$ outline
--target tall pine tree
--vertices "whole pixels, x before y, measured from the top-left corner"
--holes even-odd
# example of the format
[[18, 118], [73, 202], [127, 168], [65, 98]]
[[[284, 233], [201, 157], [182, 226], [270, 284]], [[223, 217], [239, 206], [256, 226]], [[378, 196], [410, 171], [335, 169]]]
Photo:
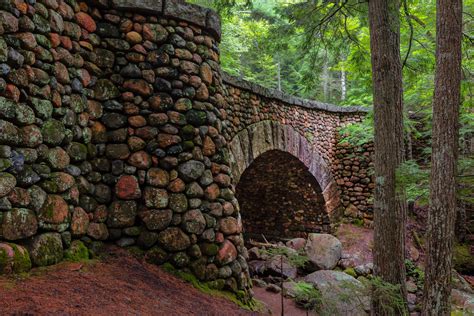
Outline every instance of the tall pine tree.
[[[400, 285], [402, 295], [406, 298], [406, 287], [405, 282], [406, 274], [404, 258], [406, 207], [403, 195], [396, 190], [396, 170], [403, 161], [403, 103], [402, 70], [400, 54], [400, 2], [396, 0], [369, 0], [369, 17], [374, 107], [374, 135], [375, 154], [374, 159], [376, 183], [374, 201], [374, 271], [376, 276], [380, 277], [383, 281]], [[372, 311], [374, 315], [390, 315], [389, 311], [384, 308], [384, 304], [374, 295], [372, 303]]]
[[433, 105], [432, 147], [430, 194], [430, 207], [428, 217], [428, 239], [424, 294], [422, 315], [450, 315], [451, 274], [453, 245], [455, 237], [454, 232], [456, 213], [456, 168], [458, 148], [459, 118], [461, 79], [461, 50], [462, 28], [462, 0], [437, 0], [437, 34], [435, 87]]

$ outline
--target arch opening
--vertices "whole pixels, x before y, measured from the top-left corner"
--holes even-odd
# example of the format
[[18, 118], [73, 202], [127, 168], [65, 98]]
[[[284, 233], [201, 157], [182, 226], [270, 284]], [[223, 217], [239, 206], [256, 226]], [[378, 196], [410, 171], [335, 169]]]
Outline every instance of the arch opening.
[[236, 196], [239, 202], [240, 206], [245, 238], [262, 239], [262, 234], [269, 239], [284, 239], [298, 237], [306, 237], [308, 233], [321, 232], [330, 232], [330, 220], [326, 209], [324, 196], [321, 187], [315, 178], [309, 171], [307, 166], [296, 157], [286, 152], [278, 150], [269, 150], [257, 157], [243, 173], [236, 187]]

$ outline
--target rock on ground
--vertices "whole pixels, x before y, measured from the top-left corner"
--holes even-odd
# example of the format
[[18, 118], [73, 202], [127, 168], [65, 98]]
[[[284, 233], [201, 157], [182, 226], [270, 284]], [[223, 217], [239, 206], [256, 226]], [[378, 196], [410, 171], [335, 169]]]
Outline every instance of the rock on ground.
[[305, 247], [305, 251], [309, 259], [310, 263], [310, 269], [314, 271], [317, 270], [331, 270], [335, 268], [342, 254], [342, 245], [340, 241], [335, 237], [331, 235], [327, 234], [309, 234]]
[[313, 284], [321, 292], [323, 304], [322, 311], [324, 315], [337, 315], [352, 316], [367, 315], [366, 309], [368, 311], [370, 299], [361, 293], [363, 286], [360, 281], [345, 273], [337, 271], [323, 270], [311, 273], [304, 278], [304, 281]]

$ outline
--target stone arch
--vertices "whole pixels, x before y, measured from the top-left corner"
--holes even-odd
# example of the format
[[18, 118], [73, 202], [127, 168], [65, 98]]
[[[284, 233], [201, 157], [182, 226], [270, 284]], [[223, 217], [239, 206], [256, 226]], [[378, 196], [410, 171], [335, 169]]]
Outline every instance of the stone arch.
[[292, 126], [273, 121], [262, 121], [257, 123], [253, 124], [236, 134], [229, 144], [230, 154], [230, 162], [234, 184], [237, 184], [245, 171], [257, 157], [268, 151], [275, 150], [286, 152], [297, 158], [307, 167], [309, 172], [313, 175], [321, 188], [325, 203], [325, 208], [332, 224], [339, 219], [341, 206], [340, 195], [337, 185], [331, 173], [330, 168], [319, 152], [309, 143], [307, 139], [295, 130]]

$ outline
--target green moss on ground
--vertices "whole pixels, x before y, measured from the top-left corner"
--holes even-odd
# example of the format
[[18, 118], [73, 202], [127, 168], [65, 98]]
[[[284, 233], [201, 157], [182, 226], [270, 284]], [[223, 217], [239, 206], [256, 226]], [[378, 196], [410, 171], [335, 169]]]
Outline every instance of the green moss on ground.
[[453, 263], [454, 267], [458, 272], [466, 274], [470, 274], [474, 273], [474, 255], [470, 251], [470, 246], [466, 244], [456, 244], [454, 248], [453, 255]]
[[357, 274], [354, 268], [348, 268], [344, 270], [344, 274], [345, 273], [355, 278], [357, 278]]
[[221, 288], [221, 283], [217, 281], [206, 282], [202, 282], [198, 280], [195, 276], [190, 273], [179, 270], [169, 263], [164, 263], [161, 267], [167, 272], [193, 285], [197, 289], [206, 294], [213, 296], [221, 297], [229, 300], [233, 302], [242, 308], [251, 311], [261, 311], [263, 306], [261, 302], [253, 298], [249, 299], [247, 294], [243, 291], [239, 291], [235, 293], [230, 292], [217, 289], [217, 288]]

